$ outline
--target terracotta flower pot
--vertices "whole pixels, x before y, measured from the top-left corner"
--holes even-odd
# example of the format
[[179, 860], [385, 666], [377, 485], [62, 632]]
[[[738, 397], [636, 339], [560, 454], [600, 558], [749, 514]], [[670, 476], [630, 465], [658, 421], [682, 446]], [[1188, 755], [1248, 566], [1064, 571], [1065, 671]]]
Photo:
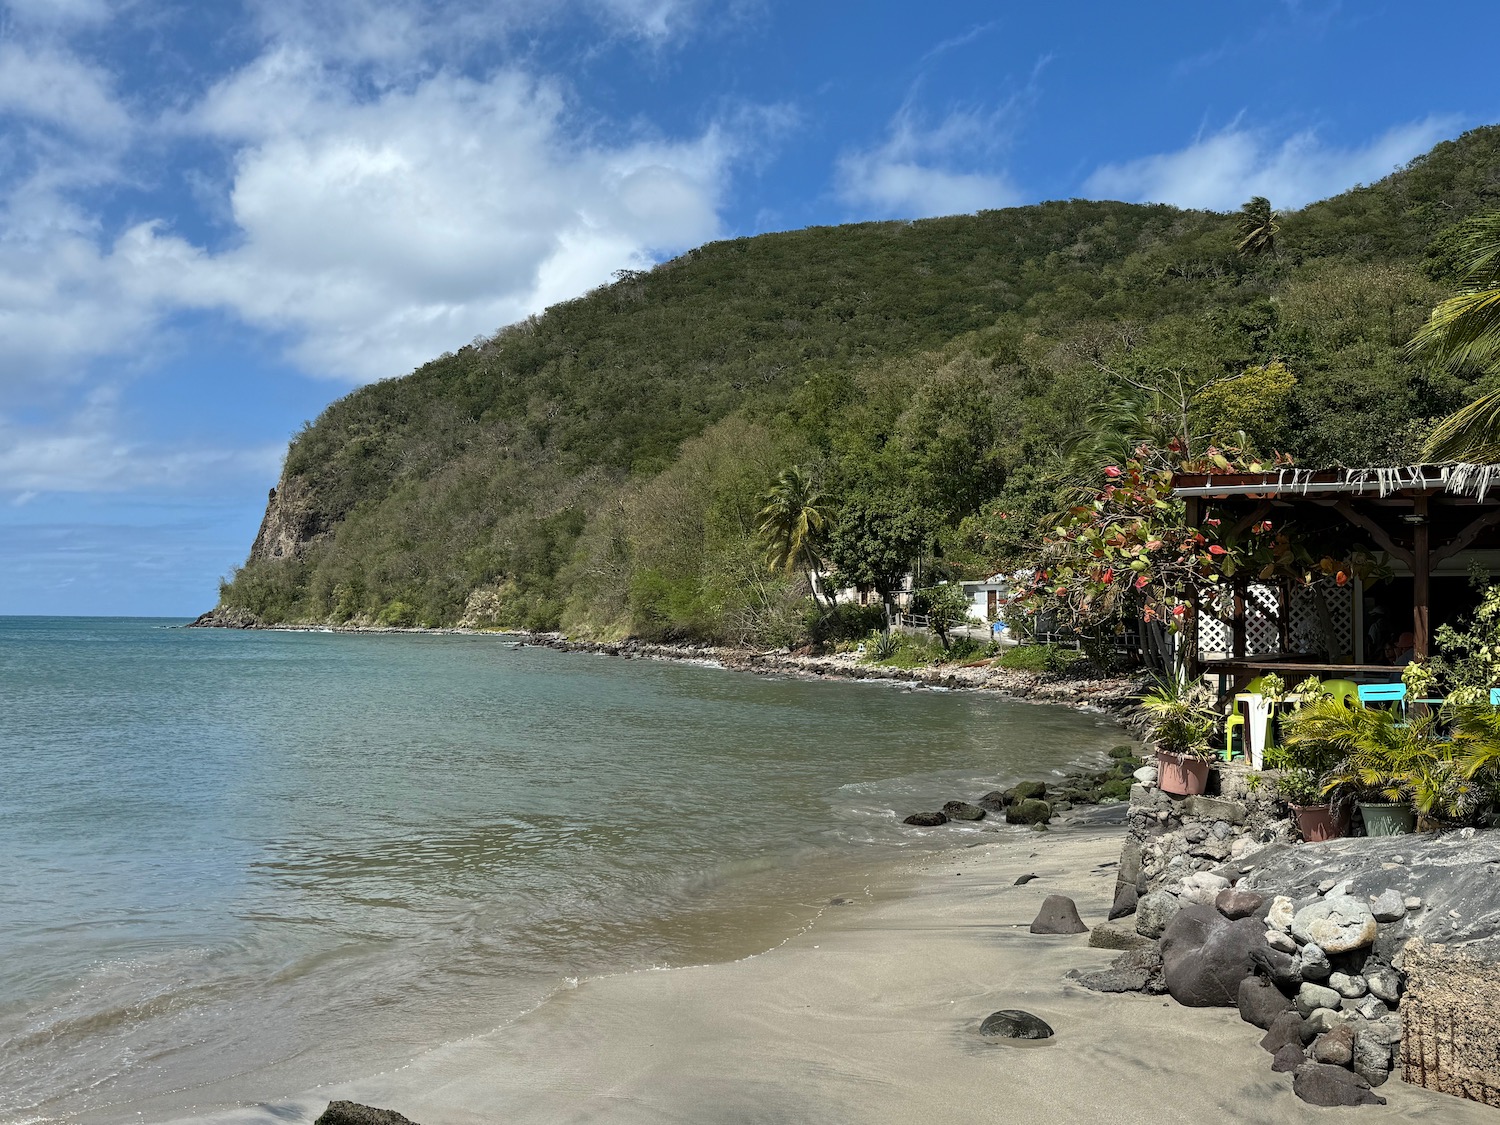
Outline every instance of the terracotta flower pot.
[[1206, 792], [1211, 764], [1206, 760], [1157, 749], [1158, 785], [1164, 792], [1182, 796], [1202, 794]]
[[1311, 843], [1340, 838], [1346, 834], [1349, 823], [1347, 808], [1337, 812], [1328, 804], [1308, 806], [1295, 805], [1291, 807], [1296, 825], [1304, 840]]

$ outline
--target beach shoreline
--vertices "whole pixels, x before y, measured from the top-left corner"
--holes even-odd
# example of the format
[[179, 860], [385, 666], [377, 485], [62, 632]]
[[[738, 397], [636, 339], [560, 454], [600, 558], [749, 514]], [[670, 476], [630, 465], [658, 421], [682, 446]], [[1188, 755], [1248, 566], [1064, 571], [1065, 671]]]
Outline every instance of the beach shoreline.
[[[1090, 947], [1087, 936], [1030, 935], [1028, 925], [1047, 894], [1069, 895], [1089, 924], [1104, 920], [1113, 887], [1123, 829], [1063, 825], [1042, 837], [1021, 834], [894, 861], [870, 884], [766, 952], [724, 963], [630, 972], [583, 979], [493, 1032], [437, 1047], [399, 1069], [257, 1105], [168, 1120], [199, 1125], [295, 1125], [313, 1121], [331, 1099], [344, 1099], [395, 1110], [421, 1125], [582, 1122], [904, 1122], [936, 1112], [965, 1112], [1001, 1102], [1010, 1120], [1102, 1122], [1305, 1122], [1307, 1113], [1233, 1009], [1186, 1009], [1164, 997], [1094, 994], [1066, 978], [1067, 970], [1102, 968], [1118, 951]], [[1486, 1108], [1394, 1082], [1382, 1089], [1391, 1104], [1361, 1111], [1367, 1119], [1456, 1123], [1490, 1121]], [[985, 1016], [999, 1009], [1029, 1010], [1053, 1025], [1056, 1037], [1038, 1045], [987, 1041], [976, 1030]]]

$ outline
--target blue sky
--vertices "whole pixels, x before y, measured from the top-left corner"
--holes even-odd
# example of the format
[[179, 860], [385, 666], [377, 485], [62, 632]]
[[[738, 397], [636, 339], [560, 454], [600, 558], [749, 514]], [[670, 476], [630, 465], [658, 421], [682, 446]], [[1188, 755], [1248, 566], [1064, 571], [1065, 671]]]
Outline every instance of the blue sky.
[[1500, 118], [1491, 51], [1500, 22], [1492, 3], [1315, 2], [1037, 3], [727, 0], [0, 0], [0, 613], [193, 615], [215, 602], [217, 580], [245, 557], [289, 435], [353, 385], [390, 376], [608, 279], [715, 238], [874, 218], [935, 216], [1065, 197], [1123, 198], [1229, 210], [1256, 193], [1287, 209], [1378, 178], [1441, 140]]

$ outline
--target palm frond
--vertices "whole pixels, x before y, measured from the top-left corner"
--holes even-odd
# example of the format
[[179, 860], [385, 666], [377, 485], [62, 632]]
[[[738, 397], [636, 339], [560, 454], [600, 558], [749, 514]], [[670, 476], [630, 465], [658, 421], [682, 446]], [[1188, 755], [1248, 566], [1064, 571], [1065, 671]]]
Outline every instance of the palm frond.
[[1493, 391], [1483, 396], [1442, 420], [1432, 432], [1423, 446], [1422, 456], [1426, 461], [1483, 464], [1500, 463], [1500, 391]]

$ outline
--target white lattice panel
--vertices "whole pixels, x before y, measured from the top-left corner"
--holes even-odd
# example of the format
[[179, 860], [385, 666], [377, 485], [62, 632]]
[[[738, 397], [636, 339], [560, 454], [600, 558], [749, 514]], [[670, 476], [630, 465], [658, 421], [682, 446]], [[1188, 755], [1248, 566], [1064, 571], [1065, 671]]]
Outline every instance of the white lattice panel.
[[[1292, 587], [1289, 632], [1293, 651], [1319, 653], [1331, 648], [1335, 655], [1353, 653], [1354, 620], [1353, 585], [1340, 587], [1328, 579], [1306, 587]], [[1276, 587], [1266, 584], [1253, 584], [1246, 592], [1246, 656], [1274, 655], [1280, 652], [1280, 633], [1276, 617], [1278, 594]], [[1200, 652], [1228, 654], [1232, 651], [1232, 629], [1210, 612], [1203, 612], [1199, 624]], [[1230, 611], [1231, 593], [1224, 591], [1216, 608], [1226, 617]], [[1318, 604], [1320, 594], [1327, 609], [1327, 630]], [[1325, 641], [1325, 632], [1332, 633]]]

